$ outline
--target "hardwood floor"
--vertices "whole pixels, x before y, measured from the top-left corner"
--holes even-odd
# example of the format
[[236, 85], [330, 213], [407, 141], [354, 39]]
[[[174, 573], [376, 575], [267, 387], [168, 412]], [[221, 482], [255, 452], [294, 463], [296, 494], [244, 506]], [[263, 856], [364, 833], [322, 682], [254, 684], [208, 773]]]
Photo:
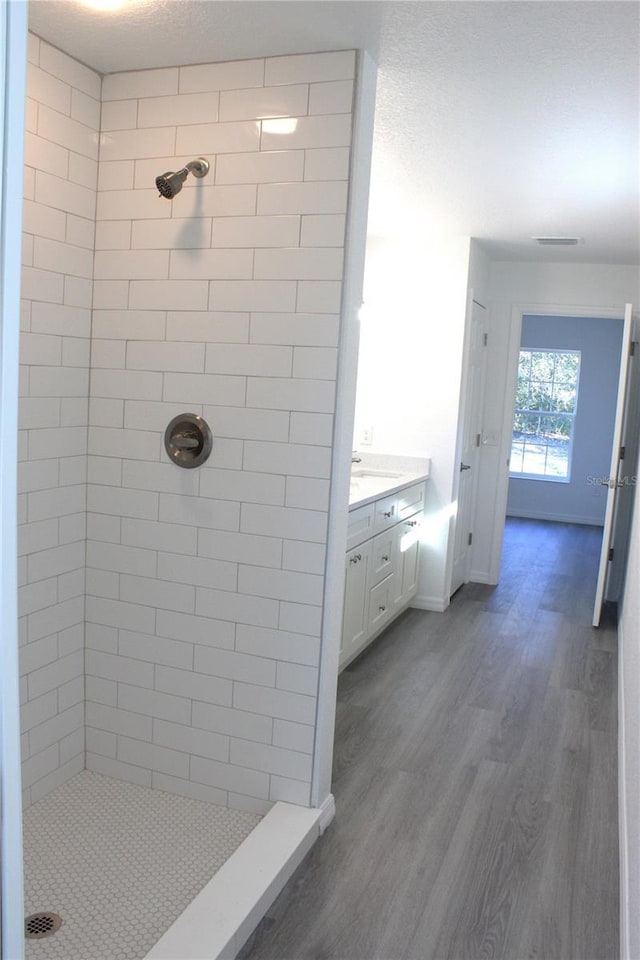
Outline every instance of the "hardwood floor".
[[337, 817], [288, 884], [241, 955], [250, 960], [472, 960], [615, 960], [618, 956], [618, 897], [616, 628], [610, 621], [594, 631], [590, 626], [601, 532], [596, 528], [511, 519], [507, 526], [502, 577], [498, 588], [470, 584], [461, 589], [445, 614], [409, 610], [341, 675], [339, 682], [334, 779]]

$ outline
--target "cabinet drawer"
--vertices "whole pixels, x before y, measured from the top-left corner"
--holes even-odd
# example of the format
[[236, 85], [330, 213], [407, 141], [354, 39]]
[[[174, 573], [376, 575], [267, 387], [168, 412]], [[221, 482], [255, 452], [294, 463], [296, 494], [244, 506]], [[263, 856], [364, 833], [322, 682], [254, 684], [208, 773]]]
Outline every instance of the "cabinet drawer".
[[369, 629], [373, 631], [379, 628], [386, 620], [390, 619], [394, 612], [394, 600], [395, 578], [393, 573], [387, 577], [371, 589], [369, 596]]
[[376, 533], [394, 525], [398, 520], [398, 494], [393, 494], [375, 502], [374, 531]]
[[349, 512], [348, 516], [347, 537], [347, 549], [350, 549], [360, 543], [372, 536], [374, 526], [375, 504], [371, 503], [355, 509]]
[[391, 573], [394, 565], [394, 553], [396, 542], [395, 530], [391, 529], [376, 536], [373, 540], [373, 550], [371, 570], [371, 585], [374, 586]]
[[398, 495], [398, 519], [402, 520], [423, 509], [425, 498], [425, 484], [423, 482], [412, 486], [402, 491]]

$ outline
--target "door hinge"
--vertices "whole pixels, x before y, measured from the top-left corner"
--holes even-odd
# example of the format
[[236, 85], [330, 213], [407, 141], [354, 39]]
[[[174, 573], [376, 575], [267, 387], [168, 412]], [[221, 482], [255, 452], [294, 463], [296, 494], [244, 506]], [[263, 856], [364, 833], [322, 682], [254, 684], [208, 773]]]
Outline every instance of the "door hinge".
[[468, 544], [469, 546], [472, 545], [473, 534], [470, 532], [468, 536]]
[[480, 447], [481, 443], [481, 435], [479, 432], [476, 436], [476, 447]]
[[489, 334], [485, 333], [483, 335], [483, 346], [485, 346], [486, 347], [488, 343], [488, 335]]
[[626, 448], [623, 444], [620, 449], [620, 458], [622, 461], [625, 457]]
[[614, 548], [610, 548], [608, 556], [608, 560], [611, 561], [613, 560], [614, 556]]
[[635, 354], [636, 341], [631, 341], [630, 346], [630, 355], [632, 358]]

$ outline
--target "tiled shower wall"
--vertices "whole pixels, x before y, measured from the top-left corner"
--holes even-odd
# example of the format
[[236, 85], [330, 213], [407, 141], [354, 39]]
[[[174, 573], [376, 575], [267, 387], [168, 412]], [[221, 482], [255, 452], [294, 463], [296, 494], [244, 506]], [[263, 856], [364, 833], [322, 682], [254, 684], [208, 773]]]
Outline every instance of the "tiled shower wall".
[[[97, 215], [89, 441], [86, 664], [87, 766], [97, 771], [191, 796], [263, 812], [276, 799], [308, 804], [315, 722], [353, 90], [354, 53], [342, 52], [133, 72], [104, 78]], [[182, 410], [204, 415], [215, 435], [212, 457], [202, 469], [180, 470], [163, 453], [163, 432], [170, 419]], [[173, 202], [158, 197], [154, 177], [202, 154], [212, 167], [205, 180], [190, 178]]]
[[85, 503], [89, 367], [93, 258], [101, 76], [31, 35], [29, 45], [25, 154], [23, 292], [21, 370], [19, 491], [20, 657], [25, 803], [31, 803], [84, 767], [84, 615]]

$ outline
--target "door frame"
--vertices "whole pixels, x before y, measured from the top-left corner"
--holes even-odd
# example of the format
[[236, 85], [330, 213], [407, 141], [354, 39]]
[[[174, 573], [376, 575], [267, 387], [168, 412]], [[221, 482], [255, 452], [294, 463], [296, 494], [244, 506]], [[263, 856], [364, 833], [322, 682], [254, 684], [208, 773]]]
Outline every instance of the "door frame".
[[513, 416], [517, 382], [518, 360], [521, 340], [523, 317], [527, 315], [535, 315], [565, 317], [589, 317], [606, 320], [624, 320], [624, 304], [619, 308], [609, 306], [575, 305], [547, 303], [513, 303], [511, 309], [511, 320], [510, 324], [503, 415], [500, 446], [499, 463], [505, 465], [498, 474], [496, 488], [496, 505], [490, 558], [489, 583], [499, 583], [506, 515], [509, 483], [508, 461], [510, 456]]

